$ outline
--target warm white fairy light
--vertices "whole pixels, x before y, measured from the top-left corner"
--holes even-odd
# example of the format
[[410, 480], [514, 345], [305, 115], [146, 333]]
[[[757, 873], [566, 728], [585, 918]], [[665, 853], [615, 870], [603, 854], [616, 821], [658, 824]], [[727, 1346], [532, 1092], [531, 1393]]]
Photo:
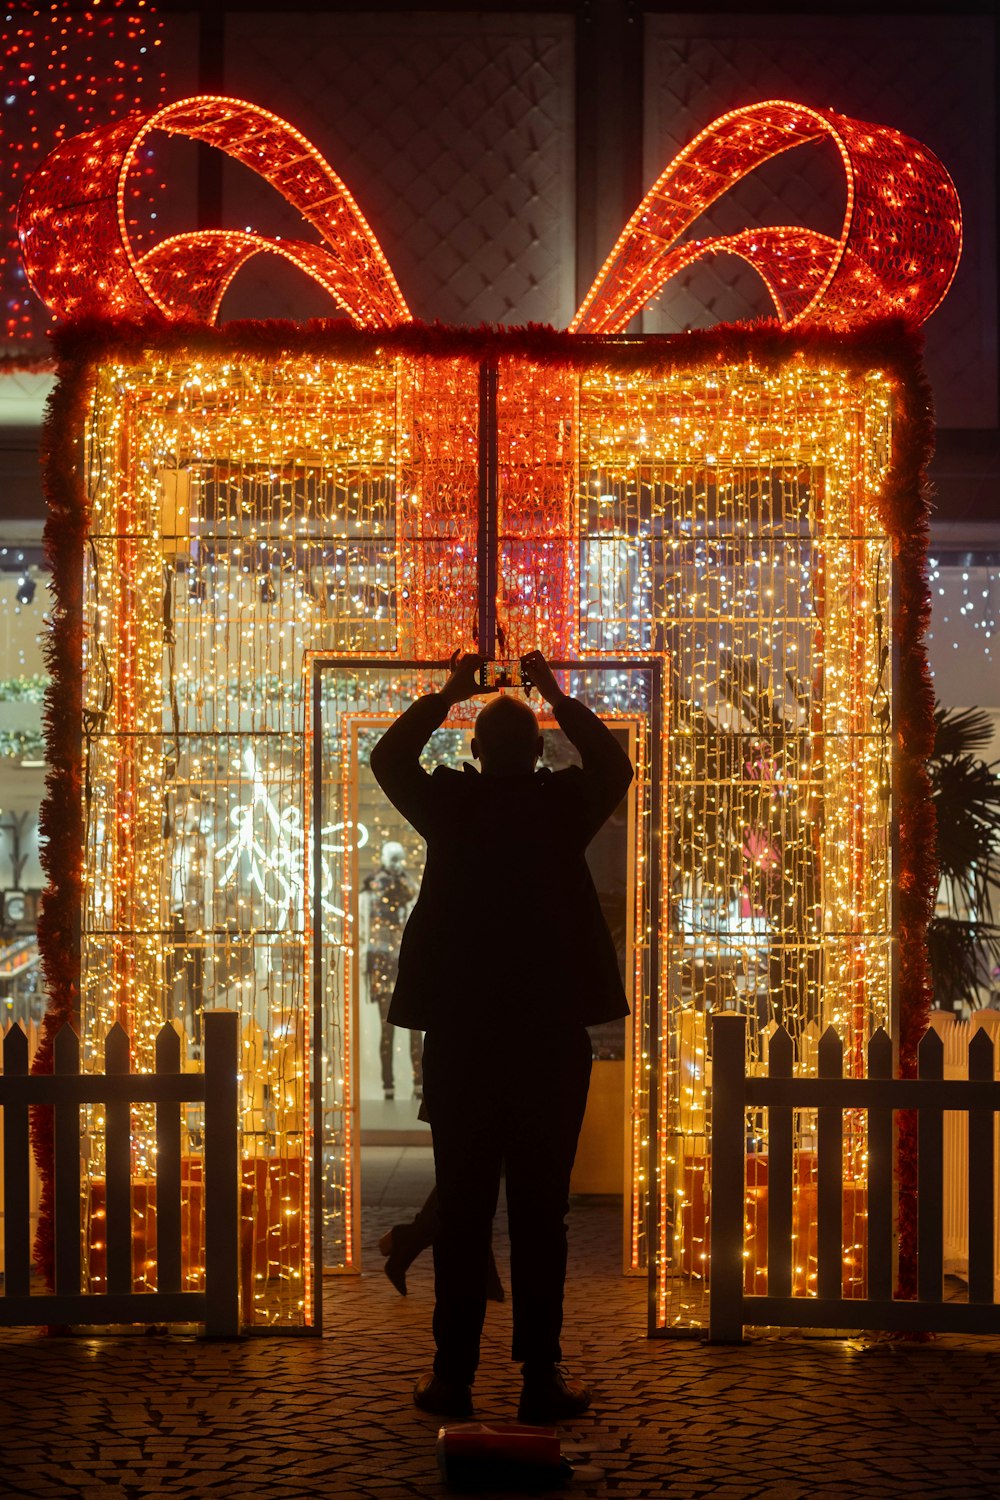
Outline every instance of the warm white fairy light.
[[[744, 369], [655, 379], [599, 371], [585, 377], [581, 397], [581, 649], [637, 650], [657, 642], [672, 658], [676, 699], [671, 712], [669, 766], [670, 895], [660, 936], [668, 956], [668, 1002], [659, 1095], [668, 1102], [661, 1143], [661, 1222], [674, 1226], [658, 1276], [658, 1312], [663, 1327], [701, 1322], [706, 1308], [692, 1292], [706, 1274], [707, 1254], [707, 1012], [741, 1002], [751, 1011], [779, 995], [804, 1067], [819, 1024], [837, 1024], [848, 1040], [847, 1067], [858, 1070], [861, 1044], [874, 1026], [889, 1018], [889, 763], [888, 677], [879, 665], [891, 622], [889, 546], [873, 502], [888, 462], [892, 429], [888, 382], [800, 364], [772, 373]], [[751, 1234], [747, 1284], [762, 1290], [764, 1242]], [[751, 1025], [751, 1067], [760, 1066], [763, 1034]], [[747, 1123], [766, 1151], [759, 1119]]]
[[[352, 724], [385, 721], [433, 681], [393, 667], [401, 659], [439, 660], [470, 638], [477, 612], [478, 367], [457, 359], [358, 365], [293, 357], [266, 364], [220, 356], [181, 363], [150, 353], [145, 366], [105, 365], [95, 391], [89, 458], [93, 527], [86, 575], [87, 889], [83, 949], [83, 1030], [89, 1056], [120, 1011], [129, 1021], [138, 1065], [147, 1067], [164, 1013], [178, 1007], [193, 1031], [203, 998], [239, 1007], [243, 1021], [245, 1292], [251, 1321], [296, 1323], [309, 1315], [309, 1005], [322, 1003], [326, 1033], [324, 1233], [327, 1263], [351, 1264], [356, 1238], [352, 1204], [352, 911], [358, 879]], [[648, 691], [641, 673], [604, 671], [577, 685], [606, 715], [637, 723], [642, 788], [635, 823], [634, 1017], [631, 1025], [630, 1264], [644, 1263], [647, 1195], [659, 1195], [658, 1310], [662, 1325], [698, 1324], [707, 1255], [708, 1012], [737, 1002], [755, 1013], [777, 996], [808, 1072], [820, 1023], [841, 1027], [852, 1072], [870, 1028], [888, 1018], [891, 710], [885, 656], [891, 619], [889, 548], [874, 502], [892, 444], [889, 382], [791, 361], [779, 371], [746, 366], [654, 375], [594, 367], [582, 375], [502, 362], [499, 393], [500, 537], [498, 620], [511, 655], [534, 644], [560, 658], [665, 654], [671, 678], [662, 746], [648, 744]], [[384, 663], [324, 680], [321, 903], [325, 995], [310, 997], [306, 666], [313, 652]], [[664, 833], [666, 905], [657, 910], [645, 872], [654, 828]], [[653, 1052], [648, 1001], [657, 951], [665, 1023]], [[647, 770], [666, 751], [665, 808], [653, 808], [644, 790]], [[799, 1197], [808, 1198], [809, 1120], [801, 1122]], [[848, 1131], [849, 1169], [863, 1175], [864, 1139]], [[137, 1170], [151, 1167], [151, 1120], [140, 1130]], [[756, 1230], [746, 1264], [752, 1286], [763, 1275]], [[660, 1117], [648, 1119], [652, 1069], [658, 1072]], [[751, 1026], [752, 1066], [759, 1066], [765, 1029]], [[192, 1228], [188, 1275], [200, 1275], [201, 1253]]]
[[[92, 1058], [107, 1028], [120, 1014], [131, 1033], [136, 1066], [148, 1068], [163, 1015], [179, 1005], [193, 1039], [203, 1002], [236, 1006], [244, 1016], [244, 1253], [250, 1256], [244, 1314], [250, 1321], [299, 1322], [303, 1316], [305, 1164], [309, 1147], [304, 1110], [305, 834], [302, 811], [303, 662], [308, 649], [381, 652], [396, 645], [391, 596], [398, 583], [394, 541], [396, 372], [299, 362], [277, 370], [224, 359], [176, 365], [155, 356], [142, 368], [104, 366], [95, 389], [89, 458], [93, 519], [86, 578], [85, 705], [88, 714], [87, 797], [89, 803], [82, 1018], [85, 1046]], [[332, 863], [366, 831], [326, 826], [321, 840], [323, 917], [339, 917]], [[348, 1185], [334, 1150], [328, 1235], [336, 1256], [337, 1220]], [[138, 1120], [136, 1171], [152, 1169], [152, 1121]], [[196, 1229], [189, 1227], [189, 1261], [199, 1262]]]

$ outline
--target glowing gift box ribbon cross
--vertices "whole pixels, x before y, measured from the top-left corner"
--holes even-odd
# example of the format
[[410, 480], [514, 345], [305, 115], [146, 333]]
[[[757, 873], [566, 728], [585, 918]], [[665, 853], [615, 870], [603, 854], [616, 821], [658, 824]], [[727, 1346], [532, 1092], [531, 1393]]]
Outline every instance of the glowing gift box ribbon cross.
[[[29, 179], [19, 204], [19, 233], [26, 272], [41, 300], [64, 318], [82, 314], [137, 318], [157, 310], [169, 319], [215, 322], [226, 288], [243, 265], [257, 253], [280, 254], [320, 284], [358, 327], [376, 329], [412, 320], [388, 261], [345, 184], [304, 136], [275, 114], [241, 100], [199, 95], [150, 112], [140, 112], [60, 143]], [[642, 200], [569, 327], [586, 334], [619, 333], [674, 274], [713, 253], [738, 255], [759, 272], [786, 327], [811, 319], [842, 329], [888, 314], [923, 322], [946, 295], [961, 253], [961, 213], [956, 190], [944, 166], [926, 147], [895, 130], [778, 99], [733, 110], [714, 121], [676, 156]], [[273, 239], [236, 230], [202, 230], [171, 237], [138, 255], [129, 236], [126, 211], [128, 175], [154, 129], [216, 146], [271, 183], [325, 241]], [[792, 226], [750, 229], [728, 236], [681, 241], [677, 238], [723, 193], [762, 163], [788, 149], [824, 138], [832, 140], [841, 158], [848, 192], [839, 238]]]

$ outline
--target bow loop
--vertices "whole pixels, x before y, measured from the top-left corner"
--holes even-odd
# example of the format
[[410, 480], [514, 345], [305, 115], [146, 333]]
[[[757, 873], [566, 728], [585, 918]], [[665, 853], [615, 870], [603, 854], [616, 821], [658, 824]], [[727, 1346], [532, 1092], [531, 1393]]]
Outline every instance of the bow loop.
[[[357, 326], [371, 329], [409, 321], [411, 316], [389, 265], [373, 233], [346, 186], [309, 141], [279, 116], [243, 101], [214, 96], [195, 96], [153, 112], [135, 112], [122, 120], [60, 143], [29, 179], [19, 205], [19, 232], [25, 266], [33, 287], [50, 308], [64, 316], [85, 313], [136, 317], [157, 309], [168, 318], [215, 322], [224, 292], [239, 269], [255, 253], [283, 255], [326, 289]], [[128, 173], [152, 130], [183, 135], [220, 149], [270, 183], [321, 235], [326, 244], [268, 239], [235, 231], [199, 231], [172, 237], [140, 257], [128, 234], [125, 209]]]
[[[730, 252], [749, 262], [765, 281], [781, 322], [788, 326], [813, 317], [844, 329], [878, 316], [902, 315], [919, 324], [933, 312], [948, 290], [961, 254], [961, 210], [953, 182], [940, 161], [926, 147], [895, 130], [776, 99], [721, 115], [676, 156], [643, 198], [587, 294], [569, 328], [594, 335], [620, 333], [678, 271], [711, 253]], [[730, 187], [775, 155], [828, 135], [838, 149], [845, 174], [848, 200], [838, 240], [801, 228], [767, 228], [725, 237], [678, 242], [678, 237]]]

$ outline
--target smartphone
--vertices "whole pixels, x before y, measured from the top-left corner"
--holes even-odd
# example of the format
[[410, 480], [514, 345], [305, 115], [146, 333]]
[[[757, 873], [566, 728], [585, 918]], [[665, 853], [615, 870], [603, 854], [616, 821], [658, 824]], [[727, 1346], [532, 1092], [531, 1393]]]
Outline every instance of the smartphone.
[[479, 686], [483, 689], [516, 687], [523, 688], [529, 685], [523, 675], [520, 660], [487, 660], [482, 663], [478, 675]]

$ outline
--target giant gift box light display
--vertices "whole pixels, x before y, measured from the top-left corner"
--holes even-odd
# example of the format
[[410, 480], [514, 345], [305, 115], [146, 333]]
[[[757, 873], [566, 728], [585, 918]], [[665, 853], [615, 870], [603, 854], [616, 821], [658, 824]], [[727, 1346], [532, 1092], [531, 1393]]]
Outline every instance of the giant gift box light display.
[[[515, 655], [535, 645], [562, 664], [567, 686], [629, 731], [639, 773], [628, 823], [630, 887], [625, 955], [634, 1008], [628, 1034], [626, 1268], [652, 1270], [651, 1329], [686, 1329], [704, 1321], [707, 1244], [708, 1013], [728, 1005], [747, 1009], [753, 1064], [776, 1021], [790, 1028], [800, 1070], [813, 1067], [819, 1029], [836, 1024], [855, 1072], [873, 1027], [894, 1021], [906, 1071], [929, 1002], [920, 940], [934, 876], [922, 770], [932, 706], [921, 642], [927, 607], [922, 469], [929, 449], [928, 403], [912, 330], [945, 295], [960, 251], [960, 210], [949, 176], [926, 148], [890, 129], [776, 100], [716, 120], [665, 170], [629, 222], [567, 334], [548, 329], [466, 330], [415, 325], [373, 234], [345, 187], [309, 143], [275, 115], [238, 101], [204, 96], [64, 141], [29, 181], [20, 210], [22, 250], [35, 290], [70, 323], [57, 335], [62, 370], [46, 426], [50, 548], [59, 600], [51, 642], [49, 872], [42, 936], [51, 1000], [48, 1034], [72, 1015], [95, 1068], [109, 1024], [121, 1017], [141, 1067], [165, 1018], [178, 1020], [195, 1049], [204, 1006], [235, 1005], [244, 1019], [243, 1303], [246, 1323], [317, 1326], [317, 1270], [357, 1267], [357, 994], [358, 780], [373, 731], [441, 677], [437, 665], [457, 646]], [[218, 231], [179, 235], [139, 255], [126, 216], [128, 173], [154, 128], [215, 145], [268, 179], [321, 234], [324, 244]], [[831, 139], [844, 165], [848, 203], [839, 240], [786, 226], [697, 241], [677, 238], [732, 182], [782, 150]], [[759, 271], [776, 305], [776, 321], [660, 339], [613, 338], [683, 265], [720, 250], [741, 256]], [[329, 290], [348, 322], [212, 326], [230, 278], [256, 253], [281, 254]], [[151, 1120], [135, 1122], [136, 1286], [156, 1285]], [[864, 1141], [845, 1132], [846, 1289], [864, 1285]], [[747, 1185], [749, 1286], [766, 1286], [766, 1135], [753, 1118], [758, 1143]], [[809, 1294], [814, 1156], [808, 1117], [799, 1121], [797, 1290]], [[199, 1120], [189, 1120], [187, 1276], [200, 1276]], [[96, 1118], [87, 1197], [91, 1284], [100, 1285], [101, 1140]], [[469, 716], [464, 705], [429, 753], [445, 759]], [[909, 1148], [899, 1148], [905, 1281]]]

